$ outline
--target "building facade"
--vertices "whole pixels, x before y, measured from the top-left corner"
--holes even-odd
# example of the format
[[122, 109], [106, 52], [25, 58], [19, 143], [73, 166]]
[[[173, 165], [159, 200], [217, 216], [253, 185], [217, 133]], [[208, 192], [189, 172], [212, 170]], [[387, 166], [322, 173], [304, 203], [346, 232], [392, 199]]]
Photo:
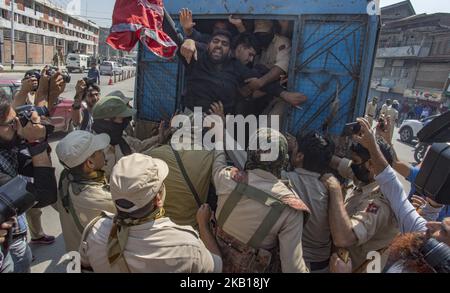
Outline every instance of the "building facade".
[[14, 20], [15, 30], [15, 64], [47, 64], [52, 63], [53, 56], [58, 52], [65, 57], [68, 53], [77, 52], [84, 54], [91, 55], [95, 57], [98, 55], [99, 31], [99, 27], [94, 23], [86, 19], [68, 14], [65, 10], [47, 1], [41, 0], [15, 0], [14, 13], [13, 17], [11, 13], [11, 0], [0, 0], [0, 61], [4, 64], [10, 63], [11, 53], [11, 21]]
[[446, 93], [446, 86], [450, 72], [450, 14], [446, 13], [424, 14], [416, 15], [409, 0], [386, 7], [381, 9], [383, 22], [371, 84], [370, 97], [376, 96], [380, 97], [382, 102], [387, 99], [396, 99], [402, 104], [407, 103], [411, 105], [418, 103], [429, 105], [437, 110], [443, 106], [447, 108], [449, 103]]

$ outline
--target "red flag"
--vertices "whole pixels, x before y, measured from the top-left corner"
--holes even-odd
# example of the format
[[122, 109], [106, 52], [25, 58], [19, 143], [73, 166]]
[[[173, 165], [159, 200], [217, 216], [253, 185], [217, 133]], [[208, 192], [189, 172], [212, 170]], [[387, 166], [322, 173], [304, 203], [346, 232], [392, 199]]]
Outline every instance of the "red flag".
[[111, 28], [110, 34], [107, 39], [107, 43], [113, 48], [118, 50], [131, 51], [139, 40], [152, 52], [161, 58], [170, 59], [174, 57], [178, 48], [174, 41], [163, 31], [162, 27], [164, 15], [163, 3], [162, 0], [116, 0], [113, 15], [113, 24]]

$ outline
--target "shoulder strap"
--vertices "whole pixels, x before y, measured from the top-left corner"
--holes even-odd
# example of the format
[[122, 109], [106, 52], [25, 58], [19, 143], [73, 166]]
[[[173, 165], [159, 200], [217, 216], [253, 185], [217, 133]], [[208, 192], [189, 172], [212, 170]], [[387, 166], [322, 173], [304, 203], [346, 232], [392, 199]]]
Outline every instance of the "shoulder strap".
[[198, 206], [199, 208], [202, 204], [202, 201], [201, 201], [199, 196], [193, 184], [188, 175], [180, 156], [178, 152], [171, 147], [172, 150], [176, 159], [177, 163], [180, 168], [180, 170], [190, 190], [193, 195]]
[[82, 120], [80, 128], [80, 130], [86, 130], [89, 123], [90, 118], [90, 114], [87, 108], [84, 108], [82, 112], [83, 114]]
[[85, 242], [90, 233], [91, 230], [98, 221], [103, 218], [107, 218], [108, 217], [105, 212], [101, 212], [101, 214], [95, 218], [88, 224], [84, 230], [82, 237], [82, 242]]
[[84, 229], [84, 228], [76, 214], [69, 192], [70, 182], [68, 178], [67, 179], [68, 171], [67, 173], [65, 169], [61, 175], [60, 181], [59, 192], [58, 192], [60, 196], [62, 204], [65, 209], [72, 217], [76, 226], [80, 233], [83, 233]]
[[246, 184], [242, 183], [238, 183], [237, 185], [226, 201], [220, 213], [218, 221], [218, 225], [223, 228], [223, 226], [230, 215], [232, 211], [243, 196], [250, 198], [266, 206], [271, 207], [269, 212], [247, 244], [254, 248], [259, 248], [261, 244], [277, 221], [286, 206], [282, 201], [274, 197], [270, 194]]

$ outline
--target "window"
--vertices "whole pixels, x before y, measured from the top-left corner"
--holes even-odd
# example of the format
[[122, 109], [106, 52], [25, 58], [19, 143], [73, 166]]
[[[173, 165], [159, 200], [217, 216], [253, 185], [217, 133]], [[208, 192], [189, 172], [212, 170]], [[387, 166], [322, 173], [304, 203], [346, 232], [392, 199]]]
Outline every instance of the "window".
[[408, 78], [409, 72], [408, 74], [408, 69], [403, 68], [401, 71], [401, 78], [406, 79], [404, 78]]
[[405, 62], [403, 61], [405, 60], [394, 60], [392, 64], [393, 67], [403, 67]]
[[8, 11], [4, 9], [2, 9], [2, 18], [9, 20], [10, 20], [10, 16], [9, 11]]

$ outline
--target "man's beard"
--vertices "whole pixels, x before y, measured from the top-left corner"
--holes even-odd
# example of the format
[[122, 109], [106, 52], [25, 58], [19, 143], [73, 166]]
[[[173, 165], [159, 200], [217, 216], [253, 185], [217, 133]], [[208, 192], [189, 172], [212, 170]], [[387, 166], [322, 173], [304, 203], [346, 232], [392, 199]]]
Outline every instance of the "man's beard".
[[419, 233], [408, 233], [397, 236], [393, 241], [389, 247], [389, 257], [386, 266], [388, 268], [397, 263], [402, 262], [403, 271], [421, 273], [430, 273], [434, 272], [433, 270], [424, 259], [424, 258], [420, 250], [424, 244], [429, 238], [425, 233]]
[[223, 56], [219, 59], [214, 59], [212, 56], [212, 51], [210, 52], [208, 52], [208, 59], [209, 59], [211, 63], [216, 64], [221, 64], [225, 62], [227, 60], [228, 56], [224, 54], [221, 55]]
[[22, 140], [18, 135], [19, 134], [15, 133], [12, 139], [7, 141], [1, 138], [0, 139], [0, 149], [7, 150], [11, 150], [21, 144]]

